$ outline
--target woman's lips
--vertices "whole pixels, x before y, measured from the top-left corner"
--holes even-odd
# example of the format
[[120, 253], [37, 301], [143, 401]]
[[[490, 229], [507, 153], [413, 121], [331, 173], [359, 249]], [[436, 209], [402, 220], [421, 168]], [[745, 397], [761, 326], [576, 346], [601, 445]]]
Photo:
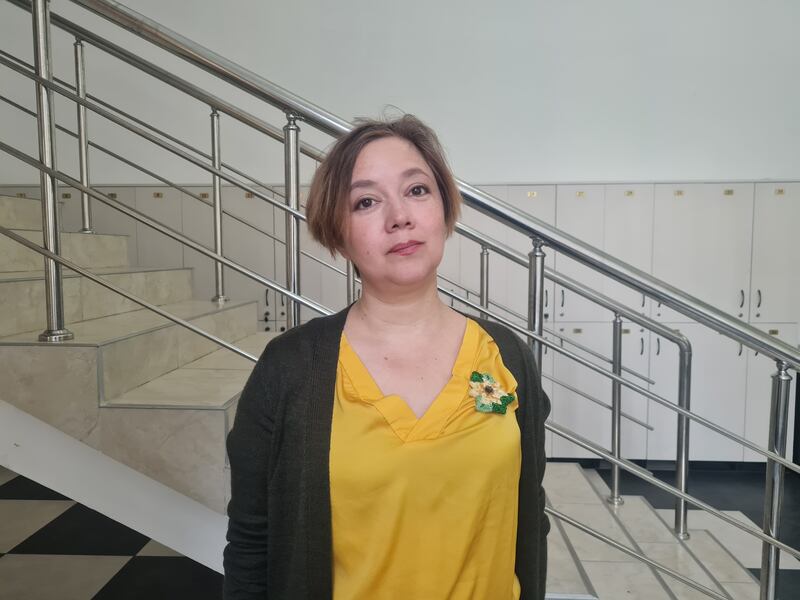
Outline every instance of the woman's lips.
[[392, 253], [402, 255], [408, 255], [414, 253], [422, 244], [422, 242], [413, 240], [406, 242], [397, 244], [390, 249], [389, 253]]

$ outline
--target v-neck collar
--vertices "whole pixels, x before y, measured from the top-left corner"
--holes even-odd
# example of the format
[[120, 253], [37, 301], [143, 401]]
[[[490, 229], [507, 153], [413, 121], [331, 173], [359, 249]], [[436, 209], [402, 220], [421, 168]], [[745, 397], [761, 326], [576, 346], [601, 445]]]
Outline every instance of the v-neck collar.
[[[348, 390], [358, 400], [371, 404], [382, 414], [397, 436], [405, 442], [436, 438], [440, 435], [449, 418], [458, 408], [467, 396], [469, 387], [469, 378], [477, 355], [478, 325], [468, 316], [461, 344], [452, 368], [450, 378], [436, 396], [422, 416], [418, 417], [404, 399], [396, 394], [384, 395], [380, 388], [342, 331], [340, 343], [339, 363], [343, 368]], [[353, 381], [359, 381], [359, 386], [354, 385]]]

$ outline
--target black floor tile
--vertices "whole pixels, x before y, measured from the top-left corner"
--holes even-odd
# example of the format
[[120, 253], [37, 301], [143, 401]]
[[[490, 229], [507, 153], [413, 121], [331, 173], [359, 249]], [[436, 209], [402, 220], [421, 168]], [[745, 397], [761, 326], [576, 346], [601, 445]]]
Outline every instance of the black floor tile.
[[69, 500], [69, 499], [46, 487], [20, 475], [0, 486], [0, 499], [19, 500]]
[[16, 554], [54, 554], [133, 556], [148, 542], [149, 538], [103, 515], [80, 504], [77, 503], [10, 551]]
[[150, 600], [220, 600], [222, 596], [222, 575], [185, 557], [158, 557], [134, 556], [104, 587], [92, 600], [139, 600], [145, 598]]

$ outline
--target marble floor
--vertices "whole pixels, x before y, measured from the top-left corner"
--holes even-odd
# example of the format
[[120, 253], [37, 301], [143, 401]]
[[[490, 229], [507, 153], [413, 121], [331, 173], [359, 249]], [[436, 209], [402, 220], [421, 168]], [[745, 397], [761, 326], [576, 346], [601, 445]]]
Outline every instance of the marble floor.
[[222, 582], [221, 575], [90, 509], [25, 478], [0, 467], [0, 600], [185, 600], [217, 600], [221, 598]]

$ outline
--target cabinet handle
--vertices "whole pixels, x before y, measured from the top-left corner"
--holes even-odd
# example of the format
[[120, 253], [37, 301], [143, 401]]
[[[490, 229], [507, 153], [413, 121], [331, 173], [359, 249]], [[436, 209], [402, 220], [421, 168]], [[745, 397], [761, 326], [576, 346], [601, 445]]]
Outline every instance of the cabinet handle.
[[743, 347], [742, 343], [739, 343], [739, 347], [737, 356], [741, 356], [743, 352]]
[[660, 338], [657, 338], [657, 350], [656, 354], [657, 356], [660, 355]]
[[760, 289], [758, 289], [757, 292], [757, 308], [761, 308], [760, 307], [762, 303], [762, 293]]
[[547, 289], [545, 289], [544, 300], [545, 298], [544, 305], [546, 307], [548, 307], [549, 303], [549, 290]]
[[743, 308], [745, 300], [745, 296], [743, 288], [741, 291], [740, 289], [740, 301], [739, 308]]
[[645, 306], [646, 297], [643, 293], [642, 296], [641, 307], [644, 308]]
[[561, 300], [560, 307], [563, 308], [565, 303], [565, 293], [563, 287], [560, 291]]
[[643, 355], [644, 351], [644, 341], [643, 337], [640, 337], [640, 355]]

